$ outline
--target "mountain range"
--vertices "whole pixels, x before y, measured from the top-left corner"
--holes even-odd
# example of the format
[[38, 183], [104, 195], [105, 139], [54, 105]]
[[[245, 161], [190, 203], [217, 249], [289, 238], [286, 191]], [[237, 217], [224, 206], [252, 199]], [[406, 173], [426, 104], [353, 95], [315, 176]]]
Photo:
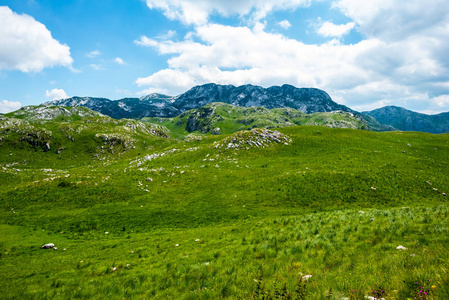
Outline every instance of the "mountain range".
[[274, 86], [267, 88], [251, 85], [234, 86], [210, 83], [204, 85], [196, 86], [184, 93], [177, 96], [169, 96], [155, 93], [139, 98], [126, 98], [118, 100], [111, 100], [103, 98], [85, 97], [74, 97], [46, 102], [45, 105], [71, 106], [84, 106], [116, 119], [127, 118], [140, 119], [146, 117], [173, 118], [191, 109], [197, 109], [211, 103], [218, 102], [244, 107], [263, 107], [268, 109], [279, 108], [292, 108], [308, 114], [319, 112], [325, 112], [340, 111], [352, 113], [366, 122], [371, 130], [382, 131], [400, 130], [405, 131], [420, 131], [434, 133], [440, 133], [449, 132], [449, 113], [444, 113], [437, 115], [428, 115], [418, 113], [401, 108], [390, 106], [360, 113], [346, 106], [334, 102], [326, 92], [315, 88], [297, 88], [291, 85]]
[[395, 106], [388, 106], [370, 111], [363, 112], [364, 115], [368, 115], [376, 119], [380, 124], [386, 124], [403, 131], [420, 131], [432, 133], [444, 133], [449, 132], [449, 112], [442, 113], [434, 115], [430, 115], [419, 113]]
[[213, 83], [194, 87], [185, 93], [173, 97], [154, 93], [140, 98], [126, 98], [114, 101], [103, 98], [81, 97], [74, 97], [46, 102], [45, 105], [79, 106], [84, 106], [117, 119], [124, 118], [165, 117], [174, 117], [188, 110], [198, 108], [210, 103], [219, 102], [245, 107], [260, 106], [268, 109], [286, 107], [293, 108], [305, 113], [340, 111], [353, 112], [349, 107], [335, 103], [326, 92], [313, 88], [297, 88], [291, 85], [275, 86], [266, 89], [259, 86], [247, 85], [236, 87], [232, 85], [218, 85]]

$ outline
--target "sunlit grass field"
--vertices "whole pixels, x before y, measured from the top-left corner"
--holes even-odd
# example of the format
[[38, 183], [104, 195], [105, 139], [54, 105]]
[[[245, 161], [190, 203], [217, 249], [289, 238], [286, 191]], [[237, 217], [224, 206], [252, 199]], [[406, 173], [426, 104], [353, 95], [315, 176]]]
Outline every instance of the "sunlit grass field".
[[[238, 150], [215, 147], [226, 135], [205, 135], [203, 139], [189, 142], [139, 134], [134, 136], [134, 148], [103, 151], [102, 142], [93, 138], [95, 132], [85, 131], [72, 142], [62, 136], [54, 138], [65, 148], [59, 155], [54, 150], [47, 152], [4, 139], [0, 147], [0, 280], [3, 299], [215, 299], [219, 298], [240, 299], [363, 299], [368, 296], [390, 299], [449, 299], [448, 201], [449, 183], [449, 135], [402, 132], [377, 133], [359, 130], [304, 126], [277, 129], [293, 140], [288, 145], [274, 143], [266, 147], [250, 147]], [[58, 250], [39, 248], [46, 243], [54, 243]]]

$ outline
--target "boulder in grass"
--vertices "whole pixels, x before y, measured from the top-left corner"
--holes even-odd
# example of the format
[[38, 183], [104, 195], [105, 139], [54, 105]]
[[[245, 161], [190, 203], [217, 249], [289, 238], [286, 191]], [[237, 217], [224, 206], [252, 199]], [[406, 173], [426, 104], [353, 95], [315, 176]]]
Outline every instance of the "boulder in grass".
[[307, 280], [313, 276], [311, 275], [305, 275], [301, 277], [303, 280]]
[[52, 243], [47, 243], [49, 244], [45, 244], [41, 246], [41, 249], [51, 249], [55, 247], [56, 246]]

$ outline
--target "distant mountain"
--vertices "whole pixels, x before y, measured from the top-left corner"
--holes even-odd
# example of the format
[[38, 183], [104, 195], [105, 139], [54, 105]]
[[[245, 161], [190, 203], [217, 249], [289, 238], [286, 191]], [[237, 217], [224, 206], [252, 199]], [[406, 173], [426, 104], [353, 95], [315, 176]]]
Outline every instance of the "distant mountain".
[[407, 131], [419, 131], [433, 133], [444, 133], [449, 132], [449, 112], [437, 114], [438, 115], [430, 115], [414, 112], [400, 107], [392, 106], [388, 106], [370, 111], [361, 113], [370, 116], [376, 119], [379, 123], [392, 126], [398, 130]]
[[152, 94], [139, 98], [127, 98], [114, 101], [102, 98], [76, 97], [46, 102], [45, 105], [75, 106], [84, 106], [117, 119], [124, 118], [165, 117], [174, 117], [188, 110], [198, 108], [210, 103], [219, 102], [246, 107], [259, 106], [271, 109], [276, 108], [289, 107], [306, 113], [340, 111], [353, 112], [349, 107], [335, 103], [326, 92], [313, 88], [297, 88], [291, 85], [275, 86], [266, 89], [259, 86], [247, 85], [236, 87], [232, 85], [219, 85], [211, 83], [195, 87], [183, 94], [174, 97], [158, 94]]

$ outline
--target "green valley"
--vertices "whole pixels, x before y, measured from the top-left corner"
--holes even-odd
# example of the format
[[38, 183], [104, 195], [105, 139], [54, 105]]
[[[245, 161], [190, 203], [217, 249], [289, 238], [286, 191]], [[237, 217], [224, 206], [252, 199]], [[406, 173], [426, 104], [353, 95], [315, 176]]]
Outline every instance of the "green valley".
[[[332, 299], [363, 299], [367, 296], [388, 299], [449, 299], [448, 249], [449, 135], [411, 132], [373, 132], [365, 122], [348, 112], [315, 113], [308, 115], [292, 109], [241, 108], [226, 104], [214, 103], [201, 108], [185, 112], [175, 118], [113, 119], [81, 107], [44, 106], [24, 109], [0, 116], [0, 275], [3, 299]], [[46, 243], [54, 243], [55, 249], [40, 249]]]

